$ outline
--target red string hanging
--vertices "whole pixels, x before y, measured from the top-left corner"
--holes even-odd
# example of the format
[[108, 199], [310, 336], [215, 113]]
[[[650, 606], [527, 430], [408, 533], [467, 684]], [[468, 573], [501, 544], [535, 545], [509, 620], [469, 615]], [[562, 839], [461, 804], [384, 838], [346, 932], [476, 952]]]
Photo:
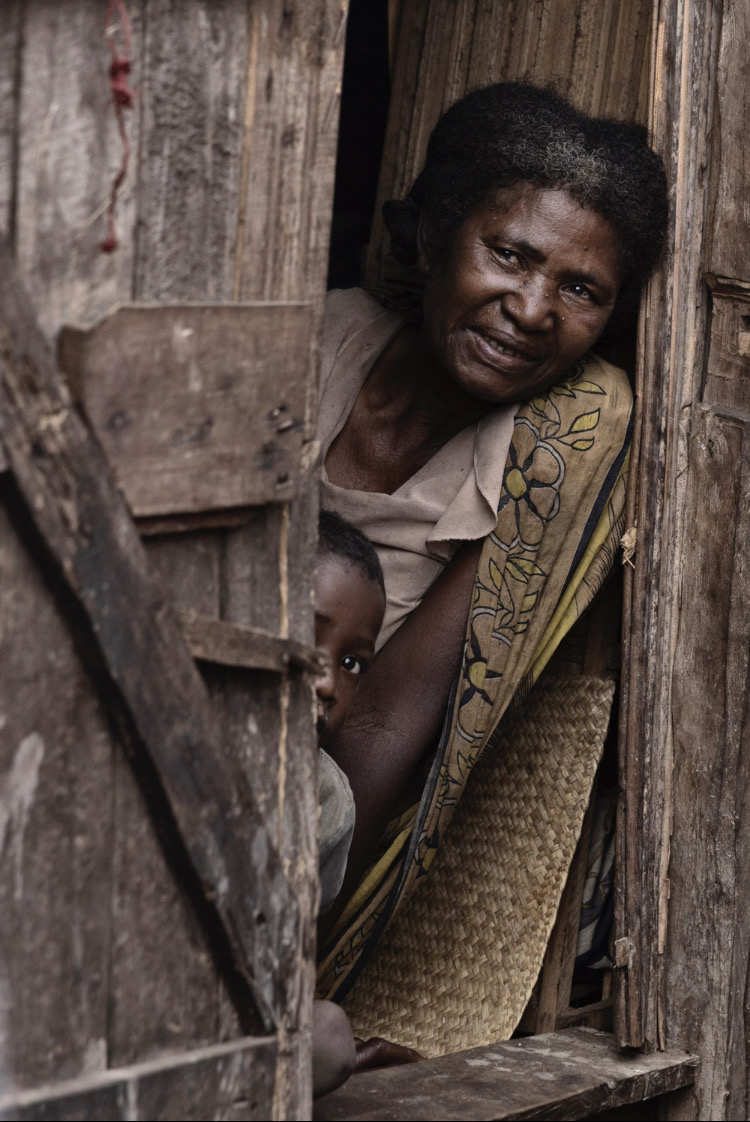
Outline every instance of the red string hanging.
[[[118, 242], [114, 218], [117, 195], [127, 173], [131, 149], [125, 125], [125, 110], [131, 109], [133, 105], [134, 95], [128, 84], [128, 79], [131, 69], [131, 25], [123, 0], [109, 0], [106, 14], [105, 31], [112, 57], [110, 67], [110, 86], [118, 128], [122, 144], [122, 158], [121, 165], [113, 181], [107, 209], [108, 236], [100, 245], [101, 251], [109, 253], [116, 249]], [[115, 41], [114, 30], [115, 13], [119, 16], [123, 39], [123, 55], [119, 54]]]

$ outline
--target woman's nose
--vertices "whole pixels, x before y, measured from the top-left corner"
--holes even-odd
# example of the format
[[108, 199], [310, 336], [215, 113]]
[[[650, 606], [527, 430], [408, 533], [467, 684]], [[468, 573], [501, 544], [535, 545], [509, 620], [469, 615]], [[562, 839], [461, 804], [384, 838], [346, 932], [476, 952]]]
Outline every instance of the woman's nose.
[[553, 284], [542, 277], [521, 280], [514, 289], [503, 297], [502, 304], [504, 311], [515, 321], [519, 328], [525, 331], [546, 331], [552, 328], [554, 320], [555, 289]]

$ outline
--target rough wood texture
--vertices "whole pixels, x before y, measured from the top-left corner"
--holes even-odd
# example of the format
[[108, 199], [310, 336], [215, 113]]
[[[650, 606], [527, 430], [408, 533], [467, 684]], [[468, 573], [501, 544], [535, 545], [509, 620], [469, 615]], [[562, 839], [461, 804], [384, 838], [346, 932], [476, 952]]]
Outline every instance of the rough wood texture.
[[[316, 352], [325, 280], [346, 6], [343, 0], [195, 0], [188, 7], [173, 0], [127, 0], [133, 27], [131, 83], [137, 96], [126, 121], [134, 152], [116, 212], [120, 247], [113, 255], [100, 254], [104, 204], [121, 155], [107, 77], [108, 58], [102, 0], [13, 0], [0, 6], [0, 59], [13, 58], [17, 76], [0, 66], [0, 201], [0, 224], [15, 232], [21, 267], [50, 340], [62, 322], [93, 323], [118, 302], [267, 300], [315, 305], [304, 352], [308, 366], [304, 417], [309, 438], [316, 400]], [[114, 833], [112, 905], [117, 934], [110, 961], [109, 1063], [132, 1062], [165, 1047], [205, 1044], [214, 1032], [236, 1036], [240, 1028], [207, 956], [205, 934], [192, 922], [143, 812], [143, 798], [115, 750], [113, 786], [98, 802], [111, 810]], [[252, 785], [276, 841], [298, 906], [295, 930], [286, 933], [300, 950], [278, 1038], [273, 1116], [303, 1117], [310, 1106], [309, 1056], [313, 918], [315, 911], [315, 742], [310, 681], [299, 674], [283, 685], [277, 673], [202, 666], [216, 715], [216, 735]], [[300, 502], [255, 510], [237, 508], [234, 529], [211, 529], [211, 513], [148, 522], [150, 561], [176, 602], [213, 618], [249, 625], [309, 646], [313, 642], [311, 586], [318, 505], [311, 456], [306, 448]], [[218, 525], [227, 528], [231, 517], [223, 510]]]
[[111, 815], [99, 813], [111, 800], [113, 753], [108, 719], [81, 666], [67, 625], [6, 511], [7, 477], [0, 512], [0, 789], [0, 987], [4, 996], [0, 1035], [4, 1091], [11, 1077], [19, 1088], [78, 1075], [105, 1065], [107, 1052], [107, 983], [111, 928], [109, 876], [113, 838]]
[[189, 859], [205, 897], [207, 922], [216, 908], [215, 937], [222, 936], [267, 1028], [273, 1028], [282, 1017], [297, 948], [283, 937], [294, 911], [273, 844], [250, 790], [232, 761], [221, 750], [208, 700], [175, 622], [147, 569], [146, 559], [100, 449], [77, 416], [32, 317], [8, 251], [0, 253], [0, 286], [2, 439], [18, 492], [79, 618], [82, 631], [96, 653], [94, 665], [111, 691], [108, 702], [136, 758], [140, 778], [153, 798], [156, 815], [177, 861]]
[[712, 298], [710, 347], [703, 390], [703, 399], [717, 405], [726, 405], [750, 414], [750, 380], [747, 375], [750, 364], [750, 283], [731, 282], [711, 276]]
[[612, 1035], [583, 1027], [484, 1047], [416, 1064], [360, 1074], [315, 1104], [315, 1122], [335, 1122], [339, 1120], [461, 1120], [467, 1122], [519, 1119], [579, 1119], [623, 1104], [634, 1103], [694, 1083], [697, 1057], [677, 1052], [641, 1055], [619, 1051]]
[[273, 1102], [273, 1070], [277, 1045], [274, 1038], [242, 1038], [231, 1043], [165, 1056], [160, 1059], [43, 1087], [25, 1093], [5, 1095], [0, 1100], [0, 1118], [27, 1122], [98, 1122], [116, 1122], [139, 1118], [159, 1121], [179, 1118], [189, 1122], [220, 1118], [229, 1122], [269, 1119]]
[[750, 417], [705, 405], [696, 416], [690, 441], [686, 533], [691, 541], [682, 572], [682, 601], [675, 653], [672, 710], [675, 761], [673, 834], [669, 874], [671, 891], [665, 945], [664, 1015], [666, 1044], [678, 1040], [705, 1055], [706, 1071], [690, 1113], [679, 1111], [669, 1117], [724, 1119], [747, 1118], [750, 1104], [746, 1058], [749, 1025], [745, 983], [750, 966], [750, 917], [748, 907], [750, 841], [747, 794], [750, 766], [749, 662], [747, 617], [750, 600], [750, 513], [746, 496], [750, 493]]
[[138, 46], [140, 147], [137, 168], [137, 223], [134, 242], [135, 252], [131, 298], [143, 301], [225, 301], [231, 298], [243, 151], [243, 107], [253, 46], [248, 37], [248, 5], [246, 0], [221, 0], [217, 3], [198, 2], [186, 5], [178, 0], [141, 0], [144, 11], [144, 38]]
[[[137, 219], [135, 186], [142, 100], [126, 118], [133, 151], [129, 174], [120, 193], [116, 214], [120, 248], [113, 254], [103, 254], [98, 247], [106, 234], [104, 212], [112, 181], [120, 165], [122, 151], [108, 84], [109, 51], [103, 34], [106, 9], [99, 0], [27, 0], [22, 5], [22, 49], [18, 62], [18, 111], [14, 121], [17, 164], [15, 175], [15, 249], [23, 276], [45, 332], [50, 340], [63, 322], [94, 322], [119, 300], [132, 299], [133, 233]], [[135, 90], [142, 88], [143, 19], [144, 0], [129, 0], [128, 6], [133, 26], [133, 69], [129, 79]], [[5, 4], [0, 19], [5, 24]]]
[[[694, 1095], [684, 1095], [665, 1112], [666, 1118], [735, 1119], [749, 1116], [747, 979], [750, 968], [750, 917], [747, 906], [747, 786], [750, 773], [750, 722], [748, 718], [748, 561], [750, 546], [747, 497], [750, 489], [750, 415], [746, 409], [750, 361], [744, 351], [742, 314], [750, 282], [747, 253], [749, 181], [746, 150], [732, 150], [746, 123], [748, 14], [744, 7], [729, 1], [716, 8], [709, 71], [713, 114], [707, 124], [712, 142], [708, 191], [712, 203], [703, 255], [695, 245], [692, 252], [714, 287], [708, 354], [696, 348], [704, 366], [690, 386], [693, 406], [683, 421], [688, 443], [679, 466], [685, 489], [679, 534], [682, 559], [679, 583], [671, 593], [680, 607], [674, 643], [670, 694], [674, 763], [667, 923], [663, 938], [664, 1037], [667, 1044], [694, 1042], [706, 1061]], [[702, 963], [700, 984], [692, 964]], [[684, 144], [692, 149], [697, 139], [689, 137]]]
[[60, 337], [60, 359], [115, 472], [135, 517], [207, 512], [288, 499], [293, 494], [299, 473], [306, 394], [311, 307], [287, 304], [237, 305], [122, 306], [87, 332], [67, 328]]
[[693, 1047], [705, 1058], [696, 1088], [665, 1105], [662, 1117], [678, 1119], [731, 1119], [748, 1117], [746, 981], [750, 962], [750, 916], [747, 909], [745, 795], [750, 764], [747, 707], [749, 414], [747, 408], [748, 361], [743, 317], [750, 280], [740, 246], [747, 238], [747, 172], [745, 151], [735, 150], [746, 102], [747, 12], [731, 2], [703, 5], [687, 0], [670, 0], [658, 6], [658, 34], [655, 45], [652, 127], [669, 165], [674, 209], [669, 252], [649, 296], [641, 350], [642, 411], [637, 441], [640, 485], [632, 497], [631, 525], [637, 521], [639, 546], [628, 598], [631, 640], [623, 708], [628, 742], [622, 777], [627, 794], [620, 825], [621, 874], [618, 887], [619, 1033], [628, 1043]]
[[402, 271], [387, 257], [388, 239], [380, 217], [383, 201], [404, 196], [421, 168], [429, 134], [442, 111], [473, 87], [503, 80], [522, 79], [554, 83], [578, 105], [587, 111], [632, 119], [645, 119], [646, 108], [651, 2], [643, 0], [620, 3], [615, 0], [468, 0], [457, 5], [453, 0], [404, 0], [392, 99], [368, 263], [367, 283], [378, 285], [392, 278], [403, 283]]
[[705, 166], [710, 84], [715, 71], [715, 38], [719, 7], [686, 0], [665, 0], [656, 4], [649, 125], [656, 146], [664, 158], [670, 183], [671, 217], [665, 258], [646, 295], [641, 323], [637, 376], [639, 392], [633, 447], [633, 472], [638, 484], [630, 490], [627, 525], [639, 527], [634, 570], [625, 567], [624, 634], [628, 637], [623, 671], [621, 743], [623, 747], [620, 782], [626, 794], [618, 810], [618, 875], [616, 885], [616, 932], [619, 955], [615, 978], [615, 1027], [620, 1043], [651, 1048], [664, 1045], [663, 968], [669, 892], [668, 866], [674, 805], [671, 778], [674, 764], [671, 719], [672, 650], [677, 619], [679, 576], [686, 552], [694, 544], [685, 534], [685, 443], [690, 425], [690, 403], [697, 399], [703, 376], [707, 292], [702, 280], [702, 245], [706, 200]]
[[327, 666], [324, 654], [307, 645], [272, 635], [260, 629], [229, 623], [200, 614], [190, 609], [177, 610], [177, 617], [185, 640], [194, 658], [226, 666], [242, 667], [249, 669], [286, 672], [292, 667], [319, 674]]
[[21, 0], [9, 0], [4, 6], [3, 17], [0, 21], [0, 235], [13, 239], [15, 227], [15, 187], [17, 152], [17, 127], [18, 63], [21, 57], [20, 40], [22, 23]]
[[706, 264], [711, 271], [725, 277], [749, 281], [748, 250], [750, 243], [750, 201], [747, 188], [750, 183], [750, 157], [747, 140], [747, 122], [750, 115], [750, 55], [748, 51], [750, 36], [750, 8], [741, 0], [724, 0], [718, 7], [721, 13], [721, 36], [715, 72], [716, 113], [713, 119], [710, 160], [711, 174], [711, 203], [707, 227], [708, 250]]

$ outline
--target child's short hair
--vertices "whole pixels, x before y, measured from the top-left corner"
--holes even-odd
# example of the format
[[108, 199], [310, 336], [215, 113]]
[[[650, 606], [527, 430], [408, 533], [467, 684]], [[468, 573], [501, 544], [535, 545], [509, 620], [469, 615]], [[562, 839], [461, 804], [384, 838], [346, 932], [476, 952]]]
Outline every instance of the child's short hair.
[[360, 530], [335, 512], [321, 509], [319, 517], [319, 551], [341, 557], [360, 567], [370, 579], [376, 581], [385, 597], [385, 588], [382, 568], [376, 552], [371, 542]]

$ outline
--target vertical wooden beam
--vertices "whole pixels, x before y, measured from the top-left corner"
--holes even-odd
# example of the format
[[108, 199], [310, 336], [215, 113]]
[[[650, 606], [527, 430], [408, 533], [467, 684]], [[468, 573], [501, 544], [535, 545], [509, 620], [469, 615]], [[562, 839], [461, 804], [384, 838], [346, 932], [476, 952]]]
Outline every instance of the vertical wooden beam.
[[631, 490], [628, 526], [637, 525], [638, 539], [634, 573], [626, 569], [625, 608], [626, 657], [623, 669], [621, 785], [625, 794], [619, 809], [616, 915], [616, 1031], [621, 1044], [654, 1049], [666, 1041], [664, 976], [669, 900], [669, 861], [674, 809], [673, 774], [675, 765], [672, 720], [673, 658], [680, 606], [680, 573], [691, 544], [686, 522], [685, 473], [687, 443], [703, 371], [708, 293], [701, 274], [707, 200], [706, 163], [717, 28], [722, 4], [682, 0], [657, 0], [654, 7], [649, 124], [652, 141], [664, 158], [670, 185], [671, 214], [666, 256], [644, 299], [639, 340], [638, 405], [634, 446], [634, 485]]

